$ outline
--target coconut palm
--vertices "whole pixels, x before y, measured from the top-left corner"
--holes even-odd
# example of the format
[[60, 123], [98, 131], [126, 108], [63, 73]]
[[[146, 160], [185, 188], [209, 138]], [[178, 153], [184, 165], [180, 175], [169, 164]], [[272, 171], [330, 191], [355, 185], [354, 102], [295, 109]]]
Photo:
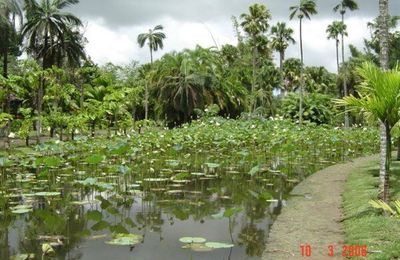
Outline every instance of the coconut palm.
[[[249, 13], [243, 13], [240, 17], [242, 21], [241, 25], [244, 30], [250, 38], [252, 43], [252, 59], [253, 73], [252, 80], [251, 93], [253, 96], [256, 90], [257, 74], [257, 66], [258, 50], [260, 47], [258, 40], [262, 39], [263, 34], [266, 33], [269, 27], [269, 21], [271, 17], [270, 12], [265, 5], [259, 4], [255, 4], [249, 7]], [[255, 108], [256, 103], [254, 99], [252, 99], [251, 106], [251, 112], [253, 112]]]
[[339, 36], [342, 35], [348, 35], [347, 32], [347, 27], [343, 22], [339, 21], [334, 21], [332, 24], [328, 25], [326, 32], [327, 32], [328, 36], [327, 38], [330, 39], [334, 39], [336, 44], [336, 51], [337, 67], [338, 75], [340, 70], [339, 51], [339, 41], [340, 43]]
[[288, 28], [285, 22], [278, 22], [276, 25], [271, 28], [272, 39], [272, 43], [271, 44], [272, 48], [278, 52], [280, 56], [280, 70], [282, 71], [283, 67], [283, 63], [285, 58], [285, 52], [291, 42], [293, 45], [295, 42], [294, 38], [292, 36], [294, 32], [292, 28]]
[[162, 25], [158, 25], [153, 28], [154, 29], [148, 29], [150, 30], [146, 33], [139, 34], [137, 38], [137, 41], [140, 47], [143, 48], [147, 41], [149, 48], [150, 52], [151, 64], [153, 64], [153, 51], [158, 51], [158, 49], [163, 49], [163, 41], [166, 37], [166, 35], [161, 31], [164, 29]]
[[20, 27], [22, 26], [23, 18], [23, 13], [20, 4], [17, 0], [0, 0], [0, 30], [1, 34], [0, 39], [0, 45], [1, 53], [3, 57], [3, 75], [6, 79], [8, 76], [8, 57], [11, 47], [13, 39], [15, 43], [15, 41], [17, 34], [17, 30], [16, 21], [18, 17], [20, 23]]
[[[400, 72], [398, 69], [392, 70], [382, 70], [372, 63], [365, 63], [357, 70], [363, 81], [358, 90], [359, 97], [357, 98], [352, 95], [343, 98], [339, 103], [348, 107], [359, 111], [374, 119], [378, 119], [383, 126], [384, 132], [382, 132], [381, 141], [385, 145], [381, 146], [381, 168], [383, 167], [386, 175], [380, 176], [381, 199], [387, 202], [389, 199], [389, 176], [391, 156], [391, 129], [397, 124], [400, 119], [400, 115], [398, 112], [400, 109], [400, 101], [399, 97], [400, 93]], [[382, 149], [386, 149], [383, 153]]]
[[303, 119], [303, 96], [304, 82], [305, 84], [304, 77], [304, 66], [303, 43], [303, 32], [302, 23], [304, 18], [311, 20], [311, 15], [317, 14], [316, 5], [315, 1], [313, 0], [300, 0], [298, 5], [289, 7], [290, 13], [291, 11], [290, 16], [289, 15], [290, 20], [294, 19], [295, 17], [299, 19], [300, 41], [300, 52], [302, 68], [301, 71], [300, 94], [299, 118], [299, 123], [301, 126]]
[[[341, 16], [341, 20], [343, 24], [345, 24], [344, 19], [345, 13], [346, 15], [347, 10], [354, 11], [358, 9], [358, 5], [356, 1], [352, 0], [342, 0], [339, 4], [334, 7], [333, 11], [335, 12], [339, 12]], [[341, 45], [342, 57], [342, 63], [346, 62], [345, 61], [345, 50], [344, 52], [345, 47], [344, 38], [345, 34], [341, 32], [341, 41], [342, 47]], [[348, 92], [347, 81], [345, 77], [343, 80], [343, 92], [344, 96], [348, 96]], [[349, 116], [347, 112], [345, 112], [345, 127], [348, 128], [349, 126]]]
[[65, 12], [65, 9], [79, 2], [79, 0], [42, 0], [39, 2], [36, 0], [25, 0], [25, 8], [27, 19], [27, 21], [22, 30], [23, 36], [27, 38], [28, 44], [28, 51], [36, 56], [36, 58], [41, 60], [43, 68], [45, 69], [49, 68], [56, 63], [56, 56], [52, 47], [56, 43], [64, 41], [65, 37], [65, 34], [71, 30], [71, 28], [82, 26], [81, 20], [69, 12]]
[[[41, 0], [39, 3], [38, 0], [25, 0], [25, 8], [27, 21], [22, 29], [22, 35], [27, 38], [28, 46], [28, 53], [33, 54], [37, 60], [41, 60], [43, 70], [49, 68], [57, 63], [57, 54], [55, 51], [54, 45], [65, 40], [65, 35], [68, 35], [72, 28], [76, 28], [82, 26], [81, 20], [72, 14], [63, 10], [79, 2], [79, 0]], [[41, 130], [41, 117], [44, 89], [44, 79], [38, 88], [37, 103], [37, 111], [38, 115], [37, 128], [38, 143]]]

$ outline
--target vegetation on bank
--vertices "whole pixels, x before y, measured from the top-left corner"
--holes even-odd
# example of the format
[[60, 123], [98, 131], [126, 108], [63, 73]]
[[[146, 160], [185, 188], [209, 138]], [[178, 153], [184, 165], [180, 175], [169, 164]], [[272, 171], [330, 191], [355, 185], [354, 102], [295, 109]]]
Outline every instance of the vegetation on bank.
[[[383, 211], [378, 209], [374, 209], [368, 202], [377, 198], [379, 192], [378, 188], [379, 182], [379, 169], [377, 165], [377, 161], [372, 161], [369, 165], [355, 171], [349, 177], [345, 187], [345, 192], [343, 196], [344, 204], [344, 227], [346, 237], [345, 244], [350, 245], [367, 245], [368, 249], [368, 257], [365, 259], [396, 259], [400, 257], [400, 238], [398, 235], [400, 232], [400, 223], [398, 218], [383, 213]], [[392, 162], [391, 177], [391, 196], [392, 200], [400, 199], [400, 163], [397, 161]]]

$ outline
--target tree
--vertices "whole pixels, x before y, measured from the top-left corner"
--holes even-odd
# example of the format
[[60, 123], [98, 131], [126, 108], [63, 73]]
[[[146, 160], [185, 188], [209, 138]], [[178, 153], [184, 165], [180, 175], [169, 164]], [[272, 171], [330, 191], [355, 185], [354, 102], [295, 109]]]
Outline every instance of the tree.
[[17, 38], [17, 32], [16, 19], [20, 20], [20, 26], [22, 26], [23, 18], [23, 13], [20, 4], [17, 0], [0, 0], [0, 30], [1, 34], [0, 38], [0, 42], [1, 53], [3, 57], [3, 75], [6, 79], [8, 76], [8, 56], [11, 50], [13, 45], [15, 45]]
[[280, 56], [280, 69], [282, 72], [283, 68], [283, 64], [285, 57], [285, 52], [291, 42], [293, 45], [295, 42], [294, 38], [292, 36], [294, 32], [293, 29], [287, 27], [286, 23], [282, 22], [278, 22], [276, 25], [271, 28], [272, 39], [272, 43], [271, 44], [272, 48], [278, 52]]
[[392, 70], [384, 70], [380, 69], [375, 65], [371, 63], [365, 63], [357, 70], [363, 81], [359, 86], [358, 91], [359, 98], [352, 95], [343, 98], [339, 103], [361, 112], [374, 119], [378, 119], [383, 126], [384, 132], [381, 132], [381, 157], [381, 171], [383, 167], [385, 175], [380, 174], [381, 199], [388, 203], [389, 197], [389, 176], [391, 157], [391, 131], [392, 129], [400, 119], [400, 115], [398, 112], [400, 109], [400, 99], [398, 98], [400, 94], [400, 72], [398, 69]]
[[163, 41], [166, 37], [166, 35], [161, 31], [164, 29], [162, 25], [158, 25], [153, 28], [154, 29], [149, 29], [148, 33], [143, 33], [138, 35], [137, 40], [138, 44], [142, 49], [146, 43], [148, 44], [150, 52], [151, 64], [153, 64], [153, 51], [158, 51], [158, 49], [163, 49]]
[[327, 32], [328, 36], [327, 38], [330, 39], [334, 39], [336, 43], [336, 53], [337, 65], [337, 69], [338, 75], [340, 70], [339, 51], [339, 36], [342, 35], [348, 35], [347, 32], [347, 27], [343, 22], [339, 21], [334, 21], [332, 24], [328, 25], [326, 32]]
[[[391, 145], [390, 130], [388, 130], [388, 126], [382, 120], [381, 125], [381, 130], [380, 137], [381, 141], [380, 164], [380, 196], [385, 202], [389, 202], [389, 177], [390, 169], [391, 149]], [[379, 31], [380, 53], [379, 57], [380, 65], [383, 70], [389, 70], [389, 4], [388, 0], [379, 0]], [[399, 108], [395, 111], [391, 112], [398, 115]]]
[[302, 65], [301, 71], [300, 82], [300, 94], [299, 117], [299, 124], [302, 125], [303, 117], [303, 96], [304, 82], [305, 84], [304, 77], [304, 66], [303, 43], [303, 32], [302, 23], [304, 18], [311, 20], [311, 15], [317, 14], [316, 5], [315, 0], [300, 0], [298, 6], [292, 6], [288, 9], [291, 11], [289, 18], [291, 20], [296, 17], [299, 19], [300, 41], [301, 66]]
[[[65, 41], [65, 35], [68, 35], [72, 28], [82, 26], [81, 20], [72, 14], [63, 10], [79, 2], [79, 0], [42, 0], [38, 3], [37, 0], [25, 0], [25, 7], [27, 21], [22, 30], [22, 35], [27, 38], [28, 44], [28, 52], [34, 55], [37, 60], [41, 60], [43, 70], [49, 68], [56, 63], [57, 57], [54, 45]], [[44, 79], [38, 90], [37, 107], [38, 120], [37, 121], [37, 131], [38, 143], [41, 130], [41, 118], [44, 90]]]
[[[164, 29], [162, 25], [158, 25], [153, 28], [154, 29], [149, 29], [148, 33], [143, 33], [138, 35], [137, 40], [138, 44], [142, 49], [146, 43], [147, 42], [150, 51], [151, 65], [153, 64], [153, 51], [158, 51], [158, 49], [163, 49], [163, 41], [166, 37], [166, 35], [161, 31]], [[145, 86], [145, 101], [144, 99], [145, 107], [145, 120], [147, 120], [148, 116], [148, 95], [149, 97], [148, 88], [148, 84], [146, 81]]]
[[[340, 12], [342, 20], [341, 20], [344, 26], [344, 17], [346, 13], [347, 10], [353, 11], [358, 9], [358, 5], [356, 1], [352, 0], [342, 0], [339, 4], [334, 7], [333, 11], [336, 12]], [[344, 36], [348, 34], [343, 31], [341, 33], [341, 37], [342, 49], [341, 47], [342, 53], [342, 63], [346, 62], [345, 61], [345, 53], [344, 48], [345, 50]], [[348, 96], [348, 91], [347, 82], [346, 78], [344, 78], [343, 83], [343, 92], [344, 96]], [[349, 116], [347, 112], [345, 112], [345, 128], [349, 127]]]
[[[258, 46], [258, 41], [263, 34], [268, 31], [269, 25], [269, 21], [271, 17], [270, 12], [265, 5], [259, 4], [255, 4], [249, 7], [249, 14], [243, 13], [240, 17], [242, 21], [241, 25], [244, 30], [249, 36], [251, 40], [253, 50], [252, 51], [252, 63], [253, 71], [251, 91], [253, 97], [256, 90], [257, 78], [257, 70], [258, 66], [257, 62], [259, 45]], [[256, 104], [255, 100], [256, 99], [252, 98], [251, 107], [250, 111], [253, 112], [255, 108]]]

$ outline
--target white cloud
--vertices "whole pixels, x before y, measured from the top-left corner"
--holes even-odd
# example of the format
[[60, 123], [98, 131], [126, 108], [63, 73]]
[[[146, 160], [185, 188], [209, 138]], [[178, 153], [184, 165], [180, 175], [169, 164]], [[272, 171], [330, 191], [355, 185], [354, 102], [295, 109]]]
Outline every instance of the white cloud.
[[[141, 62], [149, 62], [149, 52], [147, 48], [140, 49], [136, 41], [137, 35], [147, 30], [157, 24], [163, 24], [167, 38], [164, 43], [165, 48], [156, 53], [153, 57], [158, 58], [168, 52], [175, 50], [179, 51], [185, 48], [193, 48], [197, 45], [204, 47], [210, 47], [215, 45], [212, 36], [219, 46], [226, 44], [236, 44], [233, 28], [230, 20], [214, 20], [210, 22], [192, 21], [194, 22], [182, 22], [168, 17], [164, 17], [151, 24], [137, 26], [109, 28], [103, 19], [88, 19], [85, 34], [88, 40], [86, 48], [89, 55], [96, 63], [103, 64], [108, 62], [112, 62], [116, 64], [125, 64], [133, 60], [137, 60]], [[326, 35], [326, 27], [333, 21], [328, 19], [316, 19], [311, 21], [305, 21], [303, 38], [305, 61], [307, 65], [324, 66], [334, 72], [336, 67], [335, 52], [335, 43], [331, 40], [327, 40]], [[346, 44], [353, 44], [359, 47], [363, 46], [363, 38], [368, 37], [369, 33], [366, 23], [371, 19], [351, 17], [347, 21], [349, 35], [346, 39]], [[290, 47], [287, 52], [287, 58], [292, 57], [299, 57], [298, 34], [298, 21], [291, 21], [287, 23], [295, 30], [295, 37], [297, 44]]]

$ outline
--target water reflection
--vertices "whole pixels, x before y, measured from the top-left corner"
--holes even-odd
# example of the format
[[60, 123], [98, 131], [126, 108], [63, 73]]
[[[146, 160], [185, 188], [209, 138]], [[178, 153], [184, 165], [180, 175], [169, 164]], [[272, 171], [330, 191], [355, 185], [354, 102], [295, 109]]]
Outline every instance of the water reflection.
[[[140, 259], [259, 259], [263, 252], [270, 225], [278, 214], [289, 190], [304, 176], [322, 166], [314, 164], [300, 166], [282, 159], [263, 158], [249, 152], [245, 154], [260, 162], [257, 167], [243, 160], [243, 155], [236, 157], [210, 153], [198, 153], [190, 154], [186, 151], [167, 151], [154, 159], [150, 154], [111, 156], [106, 160], [101, 156], [88, 157], [81, 154], [67, 155], [31, 163], [26, 159], [25, 166], [12, 165], [2, 168], [2, 181], [0, 201], [0, 259], [6, 259], [19, 254], [35, 254], [35, 260], [48, 257], [42, 249], [43, 244], [49, 244], [55, 251], [57, 259], [126, 259], [133, 257]], [[218, 249], [207, 252], [198, 252], [183, 248], [178, 239], [185, 236], [203, 237], [210, 241], [233, 244], [233, 248]], [[112, 240], [114, 235], [128, 233], [143, 236], [141, 243], [124, 246], [109, 245], [104, 242]], [[15, 213], [25, 209], [25, 213]]]

